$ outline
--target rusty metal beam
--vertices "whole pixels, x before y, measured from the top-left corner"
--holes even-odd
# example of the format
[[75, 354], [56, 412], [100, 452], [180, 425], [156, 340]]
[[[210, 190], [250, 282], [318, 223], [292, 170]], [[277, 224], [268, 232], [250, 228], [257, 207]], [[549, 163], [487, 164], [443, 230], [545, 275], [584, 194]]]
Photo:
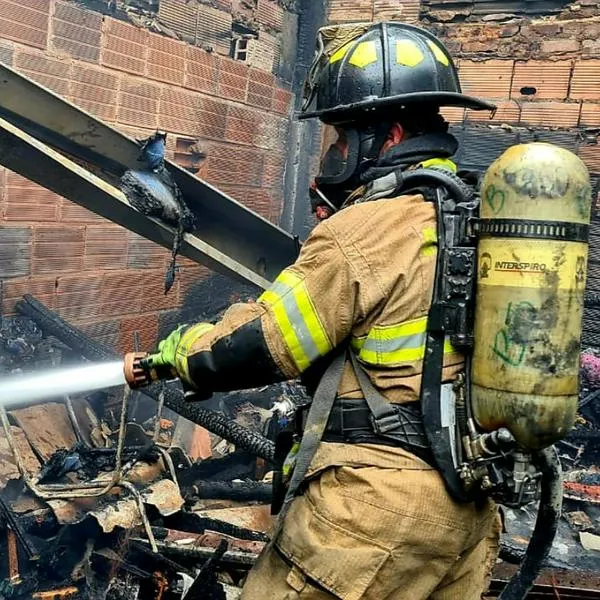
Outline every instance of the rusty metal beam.
[[[280, 270], [292, 263], [297, 255], [300, 246], [294, 237], [223, 193], [171, 162], [166, 161], [166, 165], [182, 192], [189, 207], [195, 215], [198, 225], [194, 236], [187, 236], [188, 257], [214, 268], [225, 265], [219, 270], [262, 286], [267, 281], [273, 280]], [[21, 74], [4, 65], [0, 65], [0, 117], [36, 139], [86, 162], [91, 168], [100, 169], [113, 177], [120, 177], [127, 168], [140, 168], [137, 159], [139, 148], [135, 141]], [[114, 196], [110, 201], [97, 192], [91, 193], [86, 182], [79, 184], [76, 178], [69, 183], [67, 197], [98, 214], [115, 221], [162, 245], [170, 245], [171, 234], [168, 228], [160, 228], [145, 219], [138, 223], [139, 213], [135, 215], [122, 209], [114, 211]], [[0, 161], [11, 169], [23, 174], [22, 170], [34, 173], [36, 183], [55, 191], [57, 179], [47, 167], [38, 171], [30, 164], [28, 169], [12, 160], [10, 165], [5, 162], [3, 146]], [[252, 273], [259, 277], [248, 277]]]
[[[90, 172], [4, 119], [0, 118], [0, 164], [66, 198], [167, 248], [171, 249], [174, 233], [173, 228], [155, 219], [141, 214], [128, 203], [123, 193], [109, 183]], [[254, 270], [239, 262], [204, 241], [194, 234], [186, 234], [180, 250], [180, 254], [216, 270], [230, 275], [245, 282], [250, 282], [262, 288], [268, 287], [269, 281]]]

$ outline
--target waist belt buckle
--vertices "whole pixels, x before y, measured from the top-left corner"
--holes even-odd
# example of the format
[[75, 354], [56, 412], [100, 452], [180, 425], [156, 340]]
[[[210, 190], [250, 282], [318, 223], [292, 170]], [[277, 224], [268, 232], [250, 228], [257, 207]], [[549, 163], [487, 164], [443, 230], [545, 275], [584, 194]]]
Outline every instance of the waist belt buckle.
[[383, 415], [376, 418], [374, 415], [370, 415], [371, 424], [376, 434], [384, 435], [402, 428], [402, 424], [399, 415], [395, 411]]

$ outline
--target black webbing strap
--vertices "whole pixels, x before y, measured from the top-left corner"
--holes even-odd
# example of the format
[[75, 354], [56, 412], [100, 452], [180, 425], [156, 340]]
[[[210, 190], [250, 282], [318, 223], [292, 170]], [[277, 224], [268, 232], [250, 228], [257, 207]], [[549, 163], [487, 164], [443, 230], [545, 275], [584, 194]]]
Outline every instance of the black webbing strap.
[[430, 448], [424, 430], [421, 414], [417, 414], [401, 405], [393, 405], [375, 388], [353, 352], [350, 352], [351, 361], [365, 399], [371, 413], [371, 422], [374, 432], [381, 436], [421, 450]]

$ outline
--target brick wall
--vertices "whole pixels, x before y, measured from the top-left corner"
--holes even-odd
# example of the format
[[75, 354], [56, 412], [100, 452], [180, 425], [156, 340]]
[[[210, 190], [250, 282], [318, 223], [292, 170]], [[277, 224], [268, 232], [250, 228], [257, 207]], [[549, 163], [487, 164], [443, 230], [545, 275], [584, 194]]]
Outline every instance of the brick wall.
[[456, 58], [463, 88], [468, 93], [490, 99], [498, 105], [498, 111], [490, 121], [486, 114], [454, 109], [445, 111], [449, 121], [464, 127], [491, 127], [504, 124], [518, 131], [554, 132], [558, 135], [573, 136], [574, 142], [568, 146], [580, 155], [594, 175], [600, 174], [600, 161], [598, 157], [598, 138], [594, 130], [598, 127], [600, 114], [600, 45], [597, 41], [600, 31], [600, 2], [595, 1], [555, 3], [546, 5], [550, 13], [533, 17], [505, 14], [476, 15], [459, 11], [435, 11], [424, 5], [421, 15], [424, 24], [443, 39]]
[[[168, 131], [168, 156], [186, 167], [199, 169], [198, 175], [276, 223], [281, 212], [285, 148], [292, 97], [288, 85], [269, 72], [233, 60], [222, 54], [160, 35], [63, 0], [0, 0], [0, 62], [6, 63], [132, 136], [145, 137], [157, 128]], [[158, 325], [165, 312], [178, 310], [192, 286], [209, 271], [187, 260], [180, 260], [184, 268], [173, 290], [165, 297], [161, 290], [168, 253], [164, 249], [0, 167], [0, 278], [3, 282], [3, 312], [11, 312], [17, 299], [30, 292], [101, 341], [123, 349], [131, 348], [134, 330], [139, 332], [143, 349], [155, 343]], [[269, 32], [281, 27], [284, 10], [272, 0], [260, 0], [258, 16]], [[214, 10], [231, 8], [231, 3], [221, 1]], [[187, 8], [184, 2], [170, 6], [174, 10]]]
[[500, 0], [494, 4], [452, 0], [408, 0], [399, 2], [392, 0], [331, 0], [329, 17], [331, 22], [397, 19], [420, 24], [442, 38], [455, 58], [464, 92], [494, 101], [499, 109], [490, 121], [488, 114], [453, 108], [444, 111], [447, 118], [455, 127], [497, 127], [502, 124], [525, 130], [580, 132], [580, 138], [574, 148], [595, 174], [600, 172], [599, 139], [593, 130], [599, 126], [600, 109], [600, 2], [596, 0], [572, 2], [565, 0], [531, 3], [518, 3]]
[[329, 5], [329, 18], [330, 22], [339, 22], [383, 20], [398, 20], [411, 23], [418, 21], [421, 0], [330, 0]]

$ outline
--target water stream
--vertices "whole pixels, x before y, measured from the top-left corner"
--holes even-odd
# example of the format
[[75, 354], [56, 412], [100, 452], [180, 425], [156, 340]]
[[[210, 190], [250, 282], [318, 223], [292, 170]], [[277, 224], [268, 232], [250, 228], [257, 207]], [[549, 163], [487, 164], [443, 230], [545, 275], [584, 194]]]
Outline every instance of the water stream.
[[83, 393], [125, 384], [122, 360], [116, 362], [89, 364], [82, 366], [54, 369], [41, 372], [4, 376], [0, 376], [0, 404], [7, 408], [16, 405], [22, 405], [71, 394]]

